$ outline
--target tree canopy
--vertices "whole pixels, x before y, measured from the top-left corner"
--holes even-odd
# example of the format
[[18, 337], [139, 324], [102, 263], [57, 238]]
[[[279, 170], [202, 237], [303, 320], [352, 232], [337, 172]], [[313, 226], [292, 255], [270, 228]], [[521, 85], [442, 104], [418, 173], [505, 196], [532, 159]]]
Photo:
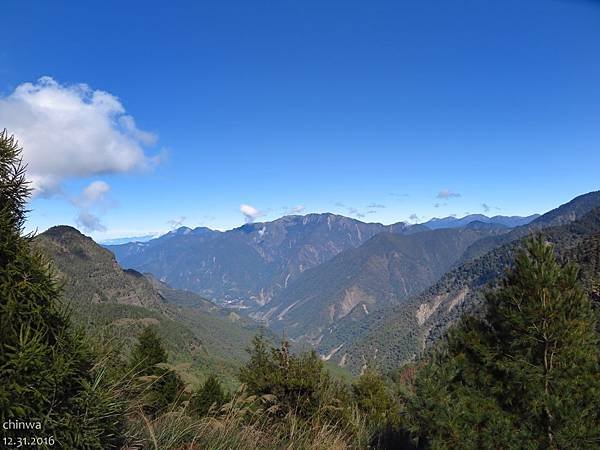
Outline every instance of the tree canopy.
[[572, 264], [560, 265], [550, 245], [540, 237], [528, 241], [516, 259], [514, 268], [508, 273], [501, 286], [487, 294], [487, 312], [482, 319], [467, 317], [449, 333], [446, 345], [419, 374], [416, 380], [416, 391], [408, 405], [415, 433], [433, 448], [572, 448], [587, 449], [600, 447], [600, 376], [595, 314], [590, 301], [579, 285], [577, 267]]

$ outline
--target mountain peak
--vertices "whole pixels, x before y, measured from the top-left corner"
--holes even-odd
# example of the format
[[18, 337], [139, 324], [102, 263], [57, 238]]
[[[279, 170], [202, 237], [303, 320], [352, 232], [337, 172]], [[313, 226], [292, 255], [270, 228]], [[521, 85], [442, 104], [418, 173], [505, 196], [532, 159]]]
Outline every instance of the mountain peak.
[[50, 228], [43, 232], [42, 234], [52, 237], [60, 237], [70, 233], [73, 234], [79, 235], [83, 237], [84, 235], [77, 229], [71, 226], [67, 225], [58, 225]]
[[564, 204], [550, 211], [535, 219], [532, 223], [534, 225], [542, 225], [546, 226], [551, 225], [561, 225], [572, 221], [584, 215], [600, 204], [600, 191], [594, 191], [579, 196]]
[[171, 233], [178, 235], [183, 235], [188, 234], [192, 232], [192, 229], [186, 226], [182, 226], [170, 232]]

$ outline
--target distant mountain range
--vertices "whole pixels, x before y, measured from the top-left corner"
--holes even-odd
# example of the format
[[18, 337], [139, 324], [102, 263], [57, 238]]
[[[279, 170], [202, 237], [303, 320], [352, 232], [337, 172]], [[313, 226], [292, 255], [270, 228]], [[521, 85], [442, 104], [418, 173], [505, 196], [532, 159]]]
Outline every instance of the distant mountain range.
[[287, 216], [271, 222], [255, 223], [224, 232], [201, 228], [180, 228], [150, 241], [108, 246], [123, 266], [154, 274], [156, 278], [177, 288], [198, 293], [222, 305], [243, 307], [253, 317], [262, 321], [278, 334], [315, 346], [325, 359], [356, 372], [360, 371], [370, 357], [386, 369], [419, 355], [426, 343], [435, 340], [462, 312], [471, 310], [481, 297], [481, 289], [510, 263], [514, 248], [522, 238], [539, 230], [565, 226], [583, 217], [600, 204], [600, 193], [594, 192], [579, 197], [547, 214], [518, 217], [471, 215], [461, 218], [449, 217], [415, 225], [400, 223], [389, 225], [369, 223], [333, 214], [311, 214], [304, 216]]
[[461, 218], [457, 218], [452, 216], [443, 218], [434, 218], [422, 224], [430, 229], [451, 228], [458, 228], [466, 226], [474, 222], [477, 222], [485, 224], [493, 224], [511, 228], [526, 225], [541, 216], [537, 214], [524, 217], [518, 216], [500, 216], [500, 215], [489, 217], [479, 214], [472, 214]]
[[413, 233], [428, 229], [420, 225], [367, 223], [335, 214], [310, 214], [303, 216], [288, 216], [269, 222], [248, 224], [223, 233], [205, 228], [190, 229], [184, 227], [145, 243], [131, 243], [115, 246], [106, 246], [123, 266], [152, 274], [175, 287], [192, 291], [226, 305], [234, 305], [255, 309], [269, 303], [278, 292], [283, 290], [303, 272], [324, 262], [345, 250], [357, 247], [378, 233], [387, 232], [402, 234]]
[[293, 339], [304, 339], [312, 343], [320, 341], [322, 331], [349, 314], [357, 318], [375, 309], [397, 304], [428, 287], [460, 260], [469, 246], [481, 238], [497, 236], [508, 232], [512, 224], [531, 222], [537, 215], [529, 218], [473, 215], [461, 219], [445, 218], [418, 225], [366, 223], [347, 217], [326, 213], [301, 216], [287, 216], [271, 222], [254, 223], [224, 232], [202, 227], [195, 228], [181, 227], [148, 242], [133, 242], [120, 245], [107, 245], [122, 265], [143, 272], [151, 273], [158, 279], [178, 288], [198, 293], [223, 305], [246, 308], [253, 317], [264, 321], [278, 332], [284, 332]]
[[268, 303], [303, 272], [324, 262], [346, 250], [358, 247], [375, 235], [384, 232], [399, 234], [413, 234], [431, 229], [468, 227], [472, 229], [500, 229], [531, 221], [538, 216], [514, 217], [473, 215], [458, 219], [454, 218], [436, 219], [421, 225], [411, 225], [401, 222], [390, 225], [375, 223], [366, 223], [347, 217], [327, 213], [302, 216], [287, 216], [271, 222], [247, 224], [238, 228], [224, 232], [217, 231], [204, 227], [193, 228], [181, 227], [157, 238], [144, 242], [129, 242], [118, 245], [105, 245], [123, 266], [150, 273], [178, 288], [192, 291], [210, 298], [223, 305], [234, 305], [254, 310]]
[[97, 242], [102, 245], [118, 245], [127, 243], [132, 242], [146, 242], [150, 240], [154, 239], [161, 236], [158, 234], [149, 234], [147, 235], [137, 236], [117, 238], [111, 239], [107, 239]]
[[320, 265], [305, 271], [285, 289], [281, 290], [272, 301], [253, 314], [257, 318], [266, 319], [270, 327], [277, 331], [284, 331], [287, 336], [296, 339], [304, 339], [311, 343], [318, 343], [323, 337], [323, 331], [349, 314], [358, 320], [379, 308], [396, 305], [425, 289], [435, 282], [459, 260], [463, 253], [472, 243], [484, 237], [504, 232], [493, 228], [477, 230], [456, 228], [450, 229], [428, 230], [406, 235], [383, 232], [374, 236], [358, 247], [344, 251]]
[[247, 355], [245, 351], [254, 335], [263, 329], [257, 322], [242, 316], [230, 309], [225, 309], [194, 293], [174, 289], [149, 275], [144, 275], [132, 269], [123, 270], [115, 260], [114, 255], [72, 227], [58, 225], [35, 237], [33, 244], [50, 258], [64, 285], [64, 297], [73, 313], [74, 319], [92, 334], [102, 334], [114, 337], [127, 349], [145, 325], [156, 325], [176, 363], [184, 363], [191, 368], [188, 374], [217, 372], [225, 379], [233, 379], [238, 368]]
[[523, 238], [543, 230], [544, 235], [555, 244], [560, 254], [569, 254], [570, 258], [582, 263], [589, 293], [596, 296], [600, 293], [600, 278], [597, 270], [600, 266], [600, 252], [593, 253], [592, 248], [600, 249], [600, 192], [593, 192], [576, 198], [570, 202], [543, 215], [526, 225], [514, 229], [508, 233], [487, 237], [475, 242], [463, 255], [462, 263], [447, 273], [427, 290], [398, 305], [378, 310], [361, 320], [349, 316], [333, 325], [323, 334], [324, 338], [319, 342], [318, 349], [332, 361], [357, 373], [368, 363], [373, 364], [384, 370], [392, 369], [413, 358], [423, 351], [426, 346], [442, 336], [447, 327], [465, 313], [475, 311], [481, 303], [484, 290], [498, 279], [512, 262]]

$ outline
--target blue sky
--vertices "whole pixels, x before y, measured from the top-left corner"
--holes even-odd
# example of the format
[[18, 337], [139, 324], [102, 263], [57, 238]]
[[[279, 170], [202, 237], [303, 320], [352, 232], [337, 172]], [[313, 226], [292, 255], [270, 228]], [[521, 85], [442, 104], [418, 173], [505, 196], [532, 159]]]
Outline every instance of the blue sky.
[[600, 4], [590, 1], [528, 0], [332, 2], [328, 1], [228, 2], [39, 2], [10, 0], [3, 4], [3, 43], [0, 47], [0, 122], [19, 136], [38, 188], [27, 227], [42, 229], [61, 223], [76, 225], [97, 239], [164, 231], [178, 224], [226, 229], [242, 224], [247, 219], [240, 207], [254, 220], [270, 220], [292, 211], [315, 212], [329, 211], [385, 223], [469, 213], [520, 215], [546, 211], [600, 185]]

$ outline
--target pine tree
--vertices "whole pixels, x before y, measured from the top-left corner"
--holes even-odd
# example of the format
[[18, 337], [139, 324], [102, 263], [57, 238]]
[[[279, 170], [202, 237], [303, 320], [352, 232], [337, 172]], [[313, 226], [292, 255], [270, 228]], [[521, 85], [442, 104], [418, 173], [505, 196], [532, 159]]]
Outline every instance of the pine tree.
[[190, 408], [199, 416], [205, 416], [212, 407], [218, 408], [227, 402], [227, 396], [219, 380], [214, 375], [210, 375], [201, 387], [192, 397], [190, 401]]
[[160, 338], [153, 327], [147, 326], [142, 331], [138, 338], [138, 340], [132, 350], [131, 357], [131, 363], [133, 370], [142, 375], [147, 375], [156, 374], [158, 364], [163, 364], [167, 363], [167, 354]]
[[132, 350], [130, 362], [133, 371], [138, 374], [143, 381], [144, 403], [144, 410], [151, 415], [156, 415], [178, 401], [181, 397], [184, 385], [180, 377], [176, 372], [165, 367], [167, 360], [167, 353], [160, 338], [153, 327], [149, 326], [144, 328]]
[[253, 347], [249, 349], [250, 359], [246, 366], [240, 370], [239, 380], [246, 385], [248, 392], [254, 395], [261, 395], [270, 394], [276, 397], [281, 407], [280, 411], [283, 415], [291, 411], [303, 418], [310, 417], [326, 399], [325, 391], [331, 388], [331, 381], [329, 376], [316, 352], [305, 352], [298, 355], [290, 353], [289, 342], [283, 341], [280, 347], [270, 347], [262, 336], [257, 336], [253, 342]]
[[41, 421], [44, 435], [55, 437], [55, 448], [112, 448], [119, 444], [117, 435], [120, 425], [118, 402], [114, 403], [105, 397], [100, 380], [93, 377], [93, 356], [84, 342], [84, 336], [73, 328], [60, 300], [61, 290], [47, 260], [32, 249], [31, 236], [22, 235], [26, 212], [25, 207], [30, 192], [25, 179], [25, 168], [21, 161], [21, 149], [13, 137], [8, 135], [5, 129], [0, 136], [0, 421]]
[[426, 439], [432, 448], [494, 448], [587, 449], [600, 448], [600, 374], [598, 336], [596, 332], [596, 316], [587, 297], [579, 286], [577, 268], [571, 264], [561, 266], [557, 261], [552, 247], [539, 237], [526, 243], [526, 248], [517, 255], [514, 269], [508, 274], [501, 287], [487, 295], [487, 312], [484, 319], [467, 318], [449, 334], [445, 354], [439, 353], [417, 379], [415, 396], [410, 404], [417, 434]]
[[394, 401], [386, 386], [384, 379], [371, 368], [363, 373], [353, 385], [352, 388], [354, 400], [360, 411], [364, 414], [368, 421], [373, 426], [384, 426], [390, 421], [394, 420], [394, 415], [398, 413], [395, 408]]

